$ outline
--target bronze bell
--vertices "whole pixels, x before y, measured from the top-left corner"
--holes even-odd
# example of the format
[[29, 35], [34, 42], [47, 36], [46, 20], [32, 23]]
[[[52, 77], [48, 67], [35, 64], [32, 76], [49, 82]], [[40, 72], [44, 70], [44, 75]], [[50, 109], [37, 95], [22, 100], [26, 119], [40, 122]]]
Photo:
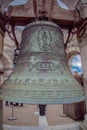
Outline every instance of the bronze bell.
[[14, 71], [12, 75], [9, 78], [2, 86], [0, 89], [0, 99], [6, 100], [31, 104], [65, 104], [69, 103], [78, 102], [85, 100], [86, 98], [84, 91], [82, 87], [74, 78], [71, 73], [67, 64], [67, 60], [65, 56], [64, 47], [63, 34], [59, 26], [58, 26], [54, 23], [46, 21], [37, 21], [27, 25], [22, 34], [22, 39], [19, 57], [17, 61], [17, 66]]

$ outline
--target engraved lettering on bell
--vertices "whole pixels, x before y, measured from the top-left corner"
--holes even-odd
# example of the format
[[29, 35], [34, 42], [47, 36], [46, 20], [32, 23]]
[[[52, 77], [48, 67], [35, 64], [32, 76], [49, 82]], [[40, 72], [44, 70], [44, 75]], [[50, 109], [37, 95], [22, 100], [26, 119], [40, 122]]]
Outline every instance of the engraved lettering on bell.
[[44, 27], [42, 27], [38, 32], [38, 43], [41, 50], [45, 51], [49, 51], [51, 48], [51, 44], [52, 38], [49, 30], [48, 29], [44, 29]]
[[59, 26], [58, 26], [54, 23], [46, 21], [38, 21], [27, 25], [24, 30], [22, 34], [21, 48], [20, 51], [19, 57], [17, 60], [17, 66], [14, 71], [13, 73], [5, 83], [0, 88], [0, 99], [8, 100], [17, 102], [21, 102], [31, 104], [64, 104], [68, 103], [79, 102], [85, 100], [86, 98], [84, 91], [82, 87], [74, 78], [69, 70], [64, 50], [63, 34]]
[[50, 62], [39, 62], [37, 63], [36, 64], [36, 69], [39, 70], [54, 70], [55, 68], [55, 67], [54, 63]]

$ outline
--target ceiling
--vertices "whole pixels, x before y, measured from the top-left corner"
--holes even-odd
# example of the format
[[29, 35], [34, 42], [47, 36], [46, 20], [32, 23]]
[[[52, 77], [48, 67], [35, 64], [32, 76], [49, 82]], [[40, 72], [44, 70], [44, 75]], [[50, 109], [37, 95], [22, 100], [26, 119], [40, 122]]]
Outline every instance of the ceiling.
[[[79, 0], [58, 0], [56, 1], [61, 1], [62, 2], [70, 9], [74, 9], [75, 6], [78, 1]], [[3, 12], [8, 6], [8, 5], [12, 2], [17, 0], [0, 0], [1, 8]], [[25, 1], [29, 1], [30, 0], [23, 0]], [[20, 0], [22, 1], [24, 1], [22, 0]], [[40, 0], [36, 0], [38, 1]], [[48, 1], [49, 1], [50, 0], [48, 0]]]
[[[19, 26], [25, 26], [29, 23], [33, 21], [31, 20], [43, 19], [44, 17], [49, 20], [51, 20], [57, 24], [61, 27], [63, 28], [67, 28], [67, 27], [69, 28], [73, 26], [73, 22], [75, 19], [74, 14], [75, 12], [73, 10], [75, 6], [78, 1], [79, 0], [0, 0], [1, 6], [1, 10], [3, 15], [5, 12], [5, 17], [2, 16], [2, 20], [7, 22], [10, 21], [10, 23], [14, 23], [14, 25]], [[17, 5], [12, 4], [14, 5], [11, 4], [13, 3], [18, 3], [18, 1], [21, 1], [21, 5], [20, 3]], [[64, 8], [67, 7], [67, 9]], [[78, 21], [78, 18], [77, 19]]]

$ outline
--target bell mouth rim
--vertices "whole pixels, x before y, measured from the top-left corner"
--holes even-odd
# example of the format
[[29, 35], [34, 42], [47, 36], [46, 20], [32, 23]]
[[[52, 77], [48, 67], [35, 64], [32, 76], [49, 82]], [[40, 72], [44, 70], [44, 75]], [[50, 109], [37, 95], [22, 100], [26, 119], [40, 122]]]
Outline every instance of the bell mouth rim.
[[32, 105], [40, 104], [45, 105], [43, 104], [48, 105], [57, 105], [62, 104], [60, 105], [65, 104], [69, 104], [82, 102], [86, 100], [87, 98], [87, 96], [83, 96], [79, 97], [73, 98], [68, 99], [70, 98], [64, 99], [48, 99], [50, 100], [46, 99], [42, 99], [42, 101], [39, 97], [39, 99], [29, 99], [31, 100], [27, 99], [27, 100], [19, 98], [20, 99], [17, 98], [11, 97], [7, 97], [3, 98], [5, 97], [0, 98], [2, 100], [6, 100], [14, 102], [22, 103]]

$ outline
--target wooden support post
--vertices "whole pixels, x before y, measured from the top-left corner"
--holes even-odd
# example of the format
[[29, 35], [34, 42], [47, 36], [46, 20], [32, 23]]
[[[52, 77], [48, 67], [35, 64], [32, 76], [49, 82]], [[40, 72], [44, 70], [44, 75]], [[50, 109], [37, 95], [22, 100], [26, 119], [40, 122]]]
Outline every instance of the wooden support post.
[[0, 130], [3, 130], [3, 102], [4, 101], [0, 100]]

